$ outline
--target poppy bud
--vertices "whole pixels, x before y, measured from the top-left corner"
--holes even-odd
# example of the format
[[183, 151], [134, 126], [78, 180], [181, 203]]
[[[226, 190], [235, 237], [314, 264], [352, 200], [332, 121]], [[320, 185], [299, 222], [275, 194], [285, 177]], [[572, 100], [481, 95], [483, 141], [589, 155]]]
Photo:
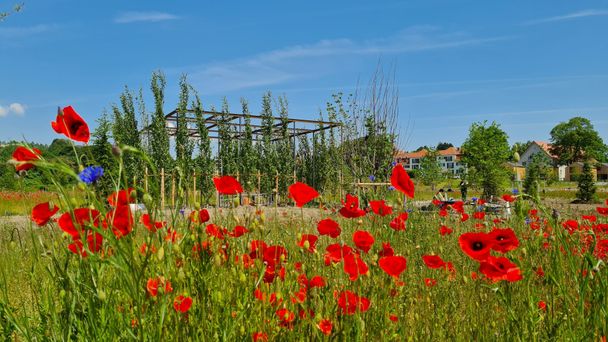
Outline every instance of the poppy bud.
[[157, 255], [157, 259], [160, 261], [162, 261], [164, 257], [164, 247], [160, 247], [158, 250]]
[[120, 157], [122, 155], [122, 151], [120, 147], [116, 145], [115, 144], [112, 148], [112, 154], [116, 157]]
[[216, 266], [221, 266], [222, 262], [221, 258], [219, 254], [216, 254], [214, 258], [214, 262]]
[[84, 191], [86, 188], [85, 183], [81, 182], [79, 182], [78, 185], [77, 184], [79, 190]]
[[66, 294], [66, 291], [62, 289], [59, 294], [60, 298], [64, 298]]
[[131, 199], [134, 200], [138, 199], [137, 198], [137, 192], [134, 188], [129, 194]]
[[107, 297], [106, 293], [103, 290], [99, 289], [98, 292], [98, 297], [101, 301], [105, 301], [105, 300]]
[[75, 199], [77, 198], [71, 197], [70, 200], [71, 205], [74, 207], [78, 207], [78, 201]]
[[194, 207], [197, 211], [200, 210], [201, 206], [200, 202], [195, 202]]
[[184, 271], [183, 268], [180, 268], [178, 272], [178, 279], [183, 281], [184, 279], [185, 281], [186, 275]]
[[180, 247], [178, 243], [174, 243], [173, 245], [172, 243], [172, 251], [175, 253], [180, 253]]
[[150, 194], [146, 193], [143, 196], [143, 201], [147, 208], [148, 207], [152, 207], [153, 201], [152, 196]]
[[239, 277], [239, 281], [243, 283], [245, 283], [247, 279], [245, 274], [242, 272], [240, 272]]
[[303, 245], [303, 246], [305, 249], [309, 249], [310, 247], [310, 242], [307, 240], [306, 240]]

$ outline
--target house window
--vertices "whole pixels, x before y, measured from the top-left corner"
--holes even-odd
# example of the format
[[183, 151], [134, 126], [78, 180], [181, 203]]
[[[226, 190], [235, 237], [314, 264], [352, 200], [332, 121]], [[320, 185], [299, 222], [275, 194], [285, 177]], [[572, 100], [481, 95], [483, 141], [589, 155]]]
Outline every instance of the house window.
[[413, 164], [417, 164], [421, 161], [417, 158], [413, 158], [415, 159], [411, 159], [411, 163]]
[[452, 158], [454, 157], [450, 156], [448, 156], [444, 158], [446, 159], [444, 160], [448, 161], [452, 161], [453, 159]]
[[447, 168], [452, 169], [454, 168], [454, 163], [447, 163]]
[[413, 165], [413, 169], [418, 169], [419, 167], [419, 165]]

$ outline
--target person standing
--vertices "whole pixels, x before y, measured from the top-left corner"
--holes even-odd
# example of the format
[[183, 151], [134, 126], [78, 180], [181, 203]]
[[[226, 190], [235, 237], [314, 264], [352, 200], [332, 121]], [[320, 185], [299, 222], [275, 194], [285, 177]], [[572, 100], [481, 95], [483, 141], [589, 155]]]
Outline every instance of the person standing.
[[460, 188], [462, 200], [466, 202], [467, 198], [468, 185], [466, 180], [464, 178], [460, 183]]

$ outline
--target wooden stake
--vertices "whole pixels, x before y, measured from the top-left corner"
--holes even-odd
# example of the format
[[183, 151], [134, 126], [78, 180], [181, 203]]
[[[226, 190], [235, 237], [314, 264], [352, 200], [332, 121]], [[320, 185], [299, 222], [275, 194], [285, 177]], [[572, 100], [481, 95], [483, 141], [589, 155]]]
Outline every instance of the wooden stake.
[[149, 168], [145, 167], [144, 174], [144, 189], [147, 194], [148, 192], [148, 169]]
[[279, 206], [278, 205], [279, 199], [279, 176], [278, 171], [275, 176], [275, 191], [276, 195], [275, 198], [275, 207]]
[[165, 175], [164, 168], [161, 168], [161, 209], [164, 210], [165, 206]]
[[172, 173], [172, 177], [171, 194], [171, 200], [172, 208], [175, 208], [175, 185], [176, 187], [175, 180], [175, 173]]
[[196, 190], [197, 192], [196, 181], [196, 172], [194, 172], [193, 175], [193, 198], [196, 203], [197, 201], [197, 195]]

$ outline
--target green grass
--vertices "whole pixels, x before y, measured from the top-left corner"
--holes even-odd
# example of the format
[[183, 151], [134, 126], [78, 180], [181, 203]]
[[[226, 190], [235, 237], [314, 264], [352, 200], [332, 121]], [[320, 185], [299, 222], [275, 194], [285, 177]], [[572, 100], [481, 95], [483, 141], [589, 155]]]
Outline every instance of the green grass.
[[[131, 234], [117, 241], [108, 230], [102, 232], [106, 238], [104, 252], [81, 259], [65, 249], [69, 241], [55, 224], [39, 228], [23, 222], [2, 224], [0, 240], [0, 300], [2, 332], [9, 338], [63, 340], [67, 339], [94, 340], [134, 339], [147, 340], [248, 340], [254, 332], [264, 331], [270, 339], [289, 340], [327, 339], [315, 325], [322, 319], [328, 318], [335, 324], [331, 338], [341, 340], [404, 340], [409, 339], [508, 340], [595, 340], [606, 334], [608, 282], [605, 266], [599, 263], [599, 272], [592, 271], [598, 260], [591, 252], [580, 254], [559, 252], [580, 247], [582, 231], [569, 236], [559, 224], [550, 221], [542, 230], [534, 231], [517, 215], [502, 224], [515, 230], [522, 245], [505, 255], [521, 268], [524, 279], [514, 283], [473, 280], [470, 272], [478, 272], [478, 265], [461, 251], [457, 240], [461, 233], [475, 230], [473, 219], [462, 224], [456, 216], [440, 217], [435, 214], [411, 213], [406, 231], [398, 232], [388, 228], [389, 218], [380, 218], [371, 214], [361, 219], [343, 219], [332, 213], [286, 209], [266, 209], [264, 214], [242, 208], [213, 214], [212, 222], [229, 229], [240, 223], [251, 229], [251, 234], [222, 241], [207, 236], [203, 227], [194, 227], [178, 213], [168, 217], [169, 225], [182, 236], [174, 243], [165, 241], [166, 232], [150, 233], [139, 223]], [[350, 281], [340, 265], [324, 266], [323, 257], [326, 245], [338, 242], [353, 246], [352, 235], [355, 230], [368, 230], [377, 239], [369, 254], [362, 253], [362, 258], [369, 266], [369, 273], [354, 281]], [[249, 252], [249, 242], [256, 239], [288, 248], [285, 280], [266, 284], [260, 280], [265, 268], [258, 259], [250, 270], [233, 260]], [[390, 242], [396, 253], [407, 258], [408, 266], [401, 278], [405, 285], [399, 286], [376, 265], [381, 242]], [[326, 217], [337, 219], [344, 230], [339, 238], [320, 237], [315, 254], [309, 254], [296, 245], [302, 233], [316, 234], [316, 220]], [[370, 311], [349, 316], [339, 316], [334, 292], [349, 289], [371, 300]], [[310, 290], [304, 303], [293, 303], [289, 300], [299, 288], [295, 263], [300, 261], [308, 277], [320, 275], [327, 279], [328, 287]], [[146, 279], [162, 275], [172, 282], [174, 292], [153, 298], [146, 295]], [[315, 311], [311, 318], [296, 319], [291, 329], [278, 326], [275, 311], [282, 306], [298, 314], [300, 310]], [[455, 265], [456, 273], [426, 269], [420, 257], [426, 254], [437, 254]], [[179, 293], [191, 296], [194, 302], [187, 315], [175, 312], [171, 302]], [[285, 301], [279, 307], [257, 300], [252, 294], [257, 287], [267, 294], [275, 293]], [[210, 253], [192, 253], [193, 246], [203, 241], [210, 243]], [[438, 230], [442, 223], [455, 229], [452, 235], [440, 237]], [[144, 243], [155, 246], [157, 252], [141, 254], [138, 249]], [[227, 259], [218, 252], [225, 241], [229, 245]], [[437, 279], [437, 286], [427, 288], [424, 278]], [[536, 307], [540, 299], [548, 303], [546, 312]], [[482, 230], [487, 231], [492, 224], [488, 216]], [[540, 266], [546, 275], [540, 278], [534, 271]], [[393, 314], [399, 318], [397, 324], [388, 319]]]

